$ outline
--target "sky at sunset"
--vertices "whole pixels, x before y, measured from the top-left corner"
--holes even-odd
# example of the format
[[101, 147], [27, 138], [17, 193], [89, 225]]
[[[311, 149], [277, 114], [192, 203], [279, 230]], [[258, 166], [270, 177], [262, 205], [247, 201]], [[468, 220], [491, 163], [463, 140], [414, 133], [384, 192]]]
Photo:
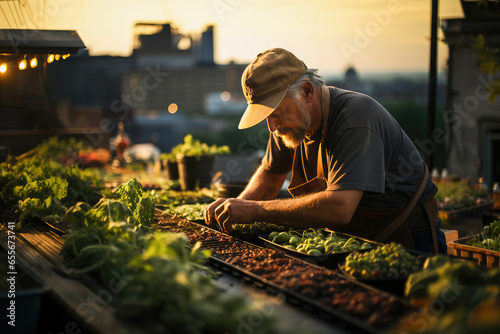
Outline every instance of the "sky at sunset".
[[[215, 25], [215, 58], [217, 63], [226, 63], [232, 60], [243, 63], [249, 62], [261, 51], [274, 47], [283, 47], [293, 52], [311, 68], [318, 68], [323, 75], [343, 73], [348, 65], [353, 65], [360, 73], [385, 72], [428, 71], [431, 0], [256, 0], [35, 0], [15, 1], [0, 1], [0, 28], [28, 28], [76, 30], [92, 55], [108, 55], [127, 56], [131, 54], [135, 22], [169, 22], [182, 33], [198, 34], [208, 25]], [[440, 0], [440, 18], [458, 18], [463, 16], [459, 0]], [[439, 70], [444, 70], [447, 56], [447, 46], [439, 41], [438, 59]]]

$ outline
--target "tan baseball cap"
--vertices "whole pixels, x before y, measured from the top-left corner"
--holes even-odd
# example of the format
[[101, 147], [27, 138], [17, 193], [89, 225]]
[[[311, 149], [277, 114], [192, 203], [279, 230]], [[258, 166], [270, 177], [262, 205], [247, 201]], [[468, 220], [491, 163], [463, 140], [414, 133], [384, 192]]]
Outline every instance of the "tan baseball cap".
[[245, 129], [256, 125], [268, 117], [278, 106], [287, 93], [288, 87], [296, 81], [306, 72], [307, 68], [305, 64], [289, 51], [279, 48], [272, 48], [261, 53], [246, 67], [241, 80], [242, 88], [248, 104], [238, 126], [239, 129]]

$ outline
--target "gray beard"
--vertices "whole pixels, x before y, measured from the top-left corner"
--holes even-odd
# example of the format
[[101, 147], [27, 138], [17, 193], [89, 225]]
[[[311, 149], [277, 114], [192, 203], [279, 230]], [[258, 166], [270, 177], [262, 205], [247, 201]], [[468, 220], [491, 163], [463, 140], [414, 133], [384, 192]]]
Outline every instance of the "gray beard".
[[288, 131], [284, 134], [278, 134], [278, 135], [285, 145], [287, 147], [292, 149], [298, 147], [299, 145], [305, 138], [307, 131], [302, 129], [298, 130], [291, 129], [291, 131]]
[[311, 125], [312, 120], [310, 115], [306, 112], [304, 107], [299, 104], [298, 107], [301, 112], [303, 116], [303, 121], [302, 119], [301, 126], [297, 129], [289, 128], [285, 128], [283, 132], [276, 132], [286, 146], [293, 149], [299, 146], [301, 142], [305, 139], [307, 132]]

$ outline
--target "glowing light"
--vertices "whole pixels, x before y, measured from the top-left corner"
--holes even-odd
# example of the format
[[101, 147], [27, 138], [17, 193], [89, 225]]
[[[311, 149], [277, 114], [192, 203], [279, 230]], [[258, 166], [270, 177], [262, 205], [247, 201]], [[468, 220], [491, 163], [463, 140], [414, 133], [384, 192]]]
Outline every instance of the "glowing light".
[[182, 36], [177, 45], [177, 47], [181, 50], [188, 50], [191, 46], [191, 40], [189, 37], [185, 36]]
[[178, 111], [178, 107], [177, 104], [173, 103], [171, 103], [168, 107], [168, 112], [171, 114], [173, 114], [177, 112]]
[[0, 65], [0, 73], [5, 73], [7, 70], [7, 65], [8, 64], [4, 63]]
[[55, 60], [58, 61], [59, 61], [61, 56], [58, 54], [55, 55]]
[[221, 100], [226, 101], [230, 100], [231, 96], [231, 94], [227, 91], [223, 91], [225, 92], [222, 92], [220, 96]]
[[71, 54], [66, 54], [62, 56], [62, 58], [63, 60], [67, 59], [70, 55]]
[[52, 63], [54, 60], [54, 55], [52, 54], [50, 54], [47, 59], [47, 63]]
[[37, 65], [38, 64], [37, 59], [38, 58], [34, 57], [30, 60], [30, 66], [31, 68], [35, 68]]
[[19, 64], [19, 70], [25, 70], [27, 67], [27, 63], [26, 59], [24, 59], [20, 61]]
[[159, 111], [157, 110], [150, 110], [148, 116], [149, 119], [154, 119], [158, 117], [159, 113]]

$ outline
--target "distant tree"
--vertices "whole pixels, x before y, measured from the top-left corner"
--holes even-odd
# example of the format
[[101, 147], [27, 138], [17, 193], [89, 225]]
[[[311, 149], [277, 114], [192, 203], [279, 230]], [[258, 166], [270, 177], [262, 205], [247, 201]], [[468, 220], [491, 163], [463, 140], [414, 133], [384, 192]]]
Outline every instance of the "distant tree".
[[[477, 63], [480, 69], [483, 74], [491, 74], [496, 77], [500, 68], [500, 48], [491, 48], [486, 46], [484, 36], [481, 34], [479, 34], [472, 44], [472, 48], [478, 53], [479, 57]], [[490, 95], [489, 100], [490, 103], [494, 102], [500, 94], [500, 78], [496, 78], [489, 83], [486, 88]]]

